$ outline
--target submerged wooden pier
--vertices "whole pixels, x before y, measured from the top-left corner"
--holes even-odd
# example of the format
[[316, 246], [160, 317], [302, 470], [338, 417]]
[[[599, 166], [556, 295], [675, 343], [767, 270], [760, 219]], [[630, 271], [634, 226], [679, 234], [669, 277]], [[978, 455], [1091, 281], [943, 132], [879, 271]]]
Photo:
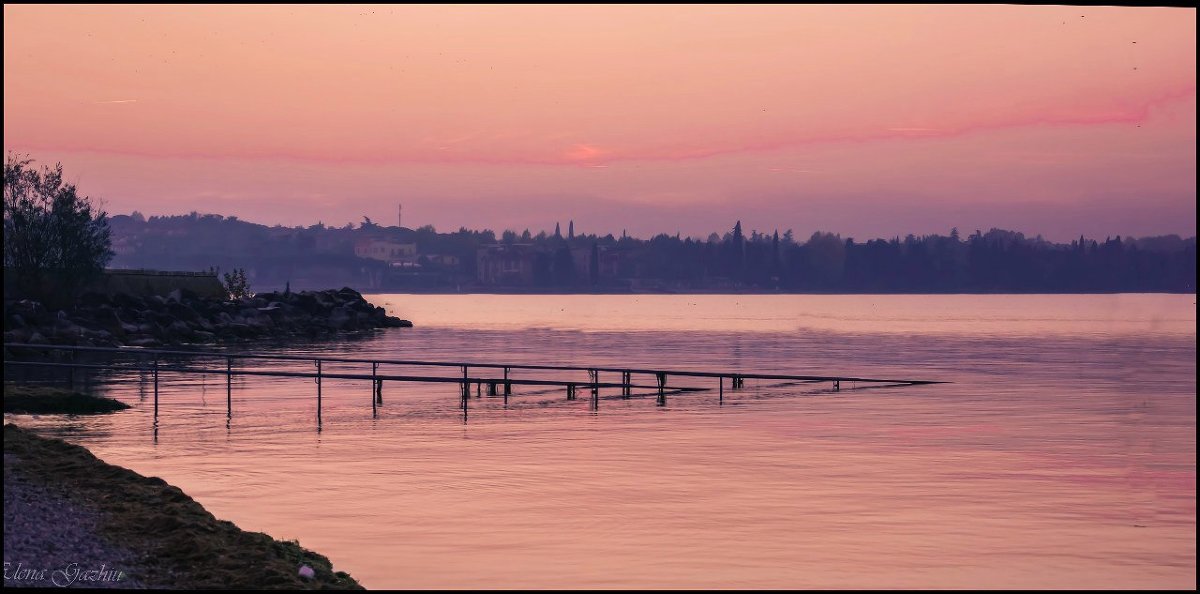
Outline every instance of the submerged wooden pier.
[[[739, 371], [703, 371], [630, 367], [547, 365], [388, 359], [160, 349], [133, 347], [95, 347], [16, 343], [4, 343], [5, 349], [28, 349], [38, 351], [71, 353], [72, 361], [4, 360], [5, 365], [31, 366], [66, 369], [73, 379], [73, 369], [116, 371], [143, 370], [153, 374], [154, 416], [157, 420], [159, 405], [159, 372], [191, 374], [224, 375], [226, 379], [227, 417], [232, 418], [232, 379], [235, 375], [254, 376], [308, 378], [316, 382], [317, 422], [322, 423], [322, 379], [362, 380], [371, 382], [371, 405], [373, 417], [377, 417], [379, 407], [383, 405], [383, 382], [458, 384], [463, 415], [467, 415], [472, 385], [479, 398], [486, 387], [488, 396], [503, 396], [506, 407], [514, 386], [565, 388], [566, 400], [576, 400], [579, 389], [591, 390], [591, 408], [599, 408], [599, 390], [603, 388], [619, 388], [622, 399], [632, 397], [634, 389], [650, 390], [657, 395], [657, 404], [665, 407], [667, 394], [710, 391], [712, 387], [668, 386], [668, 377], [718, 379], [719, 402], [723, 404], [726, 378], [734, 391], [743, 388], [746, 379], [775, 380], [808, 383], [830, 383], [832, 391], [840, 391], [842, 382], [900, 386], [924, 385], [946, 383], [932, 380], [886, 379], [840, 376], [751, 373]], [[235, 360], [291, 361], [310, 362], [315, 368], [313, 372], [235, 368]], [[111, 363], [75, 362], [73, 353], [88, 353], [138, 356], [143, 366], [133, 367]], [[587, 380], [517, 379], [511, 376], [515, 370], [534, 371], [587, 372]], [[384, 365], [457, 369], [453, 375], [422, 375], [382, 373], [379, 368]], [[323, 371], [324, 363], [355, 364], [370, 364], [370, 373], [335, 372]], [[216, 367], [164, 363], [161, 359], [178, 359], [182, 358], [212, 359], [224, 362], [224, 366]], [[472, 370], [503, 371], [500, 377], [472, 376]], [[619, 381], [600, 381], [601, 372], [619, 374]], [[634, 383], [634, 375], [649, 376], [654, 383]]]

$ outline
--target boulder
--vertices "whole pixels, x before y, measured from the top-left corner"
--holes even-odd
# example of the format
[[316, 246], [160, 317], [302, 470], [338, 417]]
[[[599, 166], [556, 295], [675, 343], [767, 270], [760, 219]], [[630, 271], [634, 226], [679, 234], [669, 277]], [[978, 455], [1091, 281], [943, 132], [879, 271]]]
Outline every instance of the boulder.
[[155, 312], [161, 312], [165, 310], [167, 302], [166, 299], [158, 295], [154, 295], [146, 298], [144, 301], [146, 310]]
[[108, 295], [92, 291], [86, 291], [78, 298], [78, 303], [83, 306], [89, 307], [93, 307], [101, 305], [107, 305], [111, 304], [111, 300]]
[[144, 300], [136, 296], [124, 293], [117, 293], [111, 299], [111, 304], [118, 308], [128, 308], [134, 310], [145, 310], [145, 304]]
[[24, 318], [18, 313], [12, 312], [14, 313], [8, 313], [5, 317], [5, 322], [4, 326], [6, 331], [12, 329], [18, 329], [25, 328], [27, 325]]
[[353, 319], [349, 311], [344, 306], [340, 306], [333, 309], [330, 313], [327, 319], [327, 326], [334, 329], [345, 329], [352, 324]]
[[167, 309], [168, 314], [178, 319], [188, 321], [195, 321], [201, 316], [191, 307], [183, 303], [177, 301], [168, 304]]
[[111, 306], [106, 305], [99, 308], [94, 312], [91, 325], [99, 329], [105, 330], [115, 336], [123, 336], [126, 332], [124, 324], [116, 312]]
[[198, 300], [199, 298], [198, 294], [186, 288], [180, 288], [172, 291], [167, 295], [166, 299], [168, 302], [181, 303], [190, 303]]

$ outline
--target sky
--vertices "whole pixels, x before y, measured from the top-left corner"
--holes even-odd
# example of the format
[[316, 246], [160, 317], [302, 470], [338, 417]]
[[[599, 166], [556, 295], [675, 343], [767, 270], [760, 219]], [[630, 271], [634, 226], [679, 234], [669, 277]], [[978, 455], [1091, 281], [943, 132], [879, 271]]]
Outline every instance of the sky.
[[60, 6], [4, 5], [4, 149], [44, 164], [62, 163], [66, 178], [114, 214], [216, 213], [267, 224], [397, 223], [399, 203], [405, 227], [540, 230], [574, 219], [576, 232], [641, 236], [664, 233], [705, 237], [740, 220], [747, 231], [793, 230], [802, 239], [818, 229], [860, 239], [1007, 228], [1060, 241], [1080, 236], [1196, 234], [1196, 9], [1190, 8], [1022, 6], [544, 5]]

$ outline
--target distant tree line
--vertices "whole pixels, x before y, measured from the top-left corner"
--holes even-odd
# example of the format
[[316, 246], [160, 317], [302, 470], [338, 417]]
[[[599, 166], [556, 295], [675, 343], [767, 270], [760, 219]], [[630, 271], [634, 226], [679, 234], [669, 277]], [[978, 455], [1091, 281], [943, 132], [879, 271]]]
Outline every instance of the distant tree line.
[[[496, 244], [521, 247], [532, 253], [533, 277], [529, 287], [559, 290], [618, 290], [622, 287], [655, 287], [667, 290], [895, 293], [996, 292], [1195, 292], [1196, 239], [1176, 236], [1081, 238], [1060, 244], [1002, 229], [959, 234], [896, 237], [859, 242], [833, 233], [815, 232], [805, 241], [798, 241], [791, 232], [745, 233], [739, 221], [728, 232], [703, 239], [662, 234], [647, 239], [576, 233], [572, 221], [566, 234], [507, 230], [498, 236], [491, 230], [440, 233], [428, 225], [415, 229], [381, 226], [366, 219], [358, 226], [268, 227], [217, 215], [189, 215], [145, 218], [137, 213], [110, 218], [118, 266], [207, 270], [208, 266], [241, 267], [255, 271], [257, 286], [282, 288], [288, 278], [297, 289], [307, 286], [297, 278], [315, 279], [315, 283], [355, 285], [372, 274], [387, 274], [386, 265], [354, 256], [354, 242], [367, 238], [417, 244], [424, 272], [392, 277], [390, 290], [409, 287], [462, 289], [476, 286], [476, 255], [482, 247]], [[429, 255], [453, 255], [459, 263], [450, 269], [432, 264]]]

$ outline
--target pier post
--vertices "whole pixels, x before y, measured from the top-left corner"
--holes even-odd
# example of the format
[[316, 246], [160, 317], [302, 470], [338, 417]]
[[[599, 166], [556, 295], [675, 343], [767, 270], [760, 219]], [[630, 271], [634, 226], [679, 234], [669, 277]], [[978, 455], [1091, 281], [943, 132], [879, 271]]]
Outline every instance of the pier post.
[[153, 361], [153, 381], [154, 403], [154, 419], [157, 420], [159, 405], [158, 374], [158, 357], [156, 354]]
[[316, 360], [317, 375], [316, 379], [317, 387], [317, 417], [318, 425], [320, 426], [322, 422], [322, 363], [320, 359]]
[[[464, 374], [464, 379], [462, 383], [461, 404], [464, 424], [466, 423], [468, 415], [468, 406], [470, 397], [469, 382]], [[464, 365], [464, 371], [466, 369]]]
[[569, 401], [575, 399], [575, 384], [571, 383], [567, 383], [567, 400]]
[[232, 357], [227, 357], [227, 368], [226, 372], [227, 376], [227, 417], [231, 417], [232, 413], [231, 394], [232, 363]]
[[377, 366], [377, 362], [372, 362], [372, 394], [371, 398], [372, 406], [372, 417], [377, 419], [377, 411], [380, 388], [380, 382], [376, 376]]
[[719, 376], [719, 405], [723, 405], [723, 376]]
[[593, 400], [598, 399], [598, 393], [599, 389], [598, 384], [598, 370], [589, 370], [589, 374], [591, 378], [592, 384], [592, 392]]
[[462, 404], [465, 415], [467, 405], [466, 401], [469, 397], [468, 367], [464, 364], [462, 367], [462, 380], [461, 387], [463, 403]]
[[631, 394], [631, 375], [632, 375], [630, 371], [624, 371], [622, 374], [622, 396], [628, 399]]
[[833, 387], [834, 391], [840, 391], [840, 380], [834, 380], [833, 385], [834, 383]]
[[663, 372], [657, 372], [656, 376], [658, 384], [658, 406], [665, 406], [666, 402], [665, 390], [666, 380], [666, 374]]
[[504, 394], [506, 398], [506, 404], [507, 402], [507, 396], [511, 394], [511, 383], [509, 380], [509, 368], [505, 366], [504, 371]]

